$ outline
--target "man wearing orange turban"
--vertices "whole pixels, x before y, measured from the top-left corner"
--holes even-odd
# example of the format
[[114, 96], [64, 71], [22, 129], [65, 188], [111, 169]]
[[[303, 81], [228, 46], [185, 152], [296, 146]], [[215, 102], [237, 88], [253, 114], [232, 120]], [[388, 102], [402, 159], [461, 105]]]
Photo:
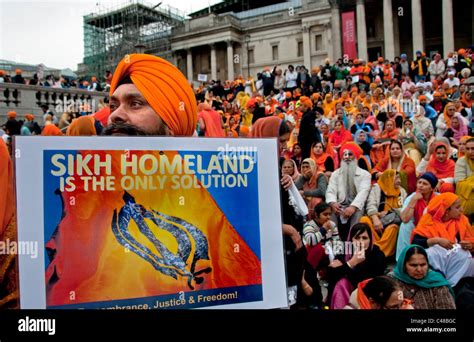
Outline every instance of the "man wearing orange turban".
[[155, 56], [143, 54], [130, 54], [120, 61], [114, 73], [110, 90], [110, 104], [111, 114], [109, 118], [109, 134], [124, 134], [123, 125], [134, 126], [149, 135], [163, 135], [192, 136], [195, 130], [197, 121], [197, 109], [196, 100], [192, 89], [185, 77], [175, 66], [163, 59]]
[[371, 177], [369, 172], [358, 167], [357, 160], [362, 154], [361, 148], [353, 142], [348, 142], [342, 145], [339, 152], [342, 160], [340, 168], [333, 172], [330, 178], [326, 194], [326, 201], [333, 209], [333, 222], [338, 222], [338, 226], [341, 239], [345, 241], [347, 239], [350, 227], [359, 222], [364, 210], [371, 186]]
[[[262, 285], [261, 261], [227, 218], [207, 189], [194, 187], [189, 189], [165, 187], [157, 192], [149, 189], [125, 189], [121, 186], [109, 191], [91, 191], [78, 185], [74, 191], [61, 194], [63, 206], [63, 216], [57, 227], [57, 231], [46, 243], [48, 250], [54, 251], [46, 270], [46, 306], [51, 306], [167, 295], [198, 290], [210, 290], [240, 286]], [[169, 135], [190, 136], [194, 133], [197, 119], [194, 93], [184, 77], [174, 66], [158, 57], [139, 54], [126, 56], [118, 65], [111, 84], [111, 93], [109, 125], [105, 130], [107, 135]], [[131, 158], [151, 154], [155, 159], [166, 158], [170, 161], [178, 155], [177, 151], [130, 151]], [[112, 157], [112, 165], [118, 165], [123, 151], [107, 151]], [[102, 155], [104, 151], [82, 151], [82, 155]], [[186, 208], [176, 205], [184, 194], [187, 200]], [[112, 172], [120, 185], [122, 175], [113, 168]], [[167, 178], [180, 177], [170, 170], [165, 173]], [[70, 291], [75, 291], [75, 302], [71, 304]], [[73, 195], [76, 201], [72, 206], [69, 199]], [[234, 251], [235, 243], [239, 246], [239, 254]], [[135, 213], [132, 219], [129, 210]], [[141, 171], [136, 175], [144, 176]]]
[[427, 249], [428, 258], [431, 267], [443, 273], [451, 286], [455, 286], [462, 277], [474, 277], [474, 260], [471, 255], [474, 250], [474, 232], [468, 219], [463, 213], [461, 202], [458, 196], [452, 193], [442, 193], [431, 200], [427, 207], [426, 212], [421, 219], [412, 233], [412, 240], [413, 244], [417, 244]]

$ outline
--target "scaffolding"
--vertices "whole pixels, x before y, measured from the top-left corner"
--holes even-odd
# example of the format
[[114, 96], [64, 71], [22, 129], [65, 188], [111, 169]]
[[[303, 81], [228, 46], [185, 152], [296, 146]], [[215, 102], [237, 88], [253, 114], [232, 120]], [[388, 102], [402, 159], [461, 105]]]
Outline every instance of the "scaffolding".
[[157, 55], [171, 61], [171, 28], [184, 25], [185, 15], [177, 9], [159, 4], [155, 6], [150, 5], [141, 0], [130, 0], [125, 5], [100, 9], [95, 13], [84, 16], [84, 63], [87, 67], [87, 76], [97, 76], [102, 78], [107, 70], [113, 71], [120, 60], [126, 55], [131, 53], [140, 52]]

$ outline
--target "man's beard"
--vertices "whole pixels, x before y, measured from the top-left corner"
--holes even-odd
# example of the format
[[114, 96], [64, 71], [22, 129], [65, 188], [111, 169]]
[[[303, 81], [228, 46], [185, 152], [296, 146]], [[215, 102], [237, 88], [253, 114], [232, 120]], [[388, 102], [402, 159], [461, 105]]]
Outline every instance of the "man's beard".
[[357, 167], [357, 160], [353, 159], [355, 160], [349, 161], [351, 162], [342, 161], [340, 168], [341, 168], [342, 178], [346, 183], [346, 186], [347, 194], [349, 198], [354, 199], [356, 195], [355, 179], [355, 175]]
[[146, 131], [136, 126], [127, 123], [121, 122], [113, 123], [104, 128], [101, 135], [106, 136], [161, 136], [168, 135], [168, 133], [165, 125], [160, 125], [157, 129], [150, 131]]

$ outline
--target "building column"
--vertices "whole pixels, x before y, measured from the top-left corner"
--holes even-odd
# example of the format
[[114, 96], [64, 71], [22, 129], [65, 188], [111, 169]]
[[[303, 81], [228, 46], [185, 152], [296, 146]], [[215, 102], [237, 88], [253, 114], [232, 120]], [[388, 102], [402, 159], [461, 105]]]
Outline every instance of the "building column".
[[453, 16], [453, 7], [452, 0], [442, 0], [442, 4], [443, 36], [443, 56], [447, 56], [449, 52], [454, 52], [455, 47], [454, 46], [454, 39]]
[[367, 61], [368, 57], [367, 44], [367, 34], [365, 14], [365, 5], [364, 0], [357, 0], [356, 11], [357, 29], [358, 51], [358, 58]]
[[187, 75], [188, 81], [192, 82], [193, 80], [193, 66], [192, 49], [190, 48], [186, 50], [187, 54]]
[[423, 30], [422, 16], [421, 5], [421, 0], [411, 0], [412, 20], [412, 24], [413, 38], [412, 36], [413, 44], [413, 54], [415, 55], [417, 51], [424, 51]]
[[385, 48], [384, 57], [390, 61], [393, 61], [395, 56], [394, 33], [393, 13], [392, 8], [392, 0], [383, 0], [383, 11], [384, 33], [384, 46]]
[[303, 26], [303, 34], [302, 32], [303, 40], [303, 58], [304, 58], [303, 62], [304, 66], [310, 70], [311, 70], [311, 59], [310, 32], [310, 28], [306, 26]]
[[216, 50], [216, 46], [214, 42], [212, 45], [211, 43], [211, 79], [215, 81], [217, 78], [217, 65]]
[[335, 1], [331, 8], [331, 24], [333, 52], [334, 60], [342, 57], [341, 40], [341, 20], [339, 6]]
[[229, 40], [229, 41], [225, 42], [227, 43], [227, 60], [228, 76], [228, 80], [233, 81], [234, 79], [234, 57], [233, 42]]

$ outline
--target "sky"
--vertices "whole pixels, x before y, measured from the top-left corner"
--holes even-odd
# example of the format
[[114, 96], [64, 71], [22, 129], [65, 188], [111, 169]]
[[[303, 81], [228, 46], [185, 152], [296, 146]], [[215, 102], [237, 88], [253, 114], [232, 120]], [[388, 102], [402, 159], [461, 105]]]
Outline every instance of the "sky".
[[[83, 43], [83, 15], [95, 12], [99, 9], [115, 7], [125, 4], [131, 0], [0, 0], [0, 59], [36, 65], [42, 63], [49, 67], [56, 68], [69, 68], [77, 71], [77, 64], [82, 62], [84, 50]], [[170, 5], [188, 14], [222, 1], [222, 0], [145, 0], [147, 4], [155, 5], [161, 2], [165, 5]]]

